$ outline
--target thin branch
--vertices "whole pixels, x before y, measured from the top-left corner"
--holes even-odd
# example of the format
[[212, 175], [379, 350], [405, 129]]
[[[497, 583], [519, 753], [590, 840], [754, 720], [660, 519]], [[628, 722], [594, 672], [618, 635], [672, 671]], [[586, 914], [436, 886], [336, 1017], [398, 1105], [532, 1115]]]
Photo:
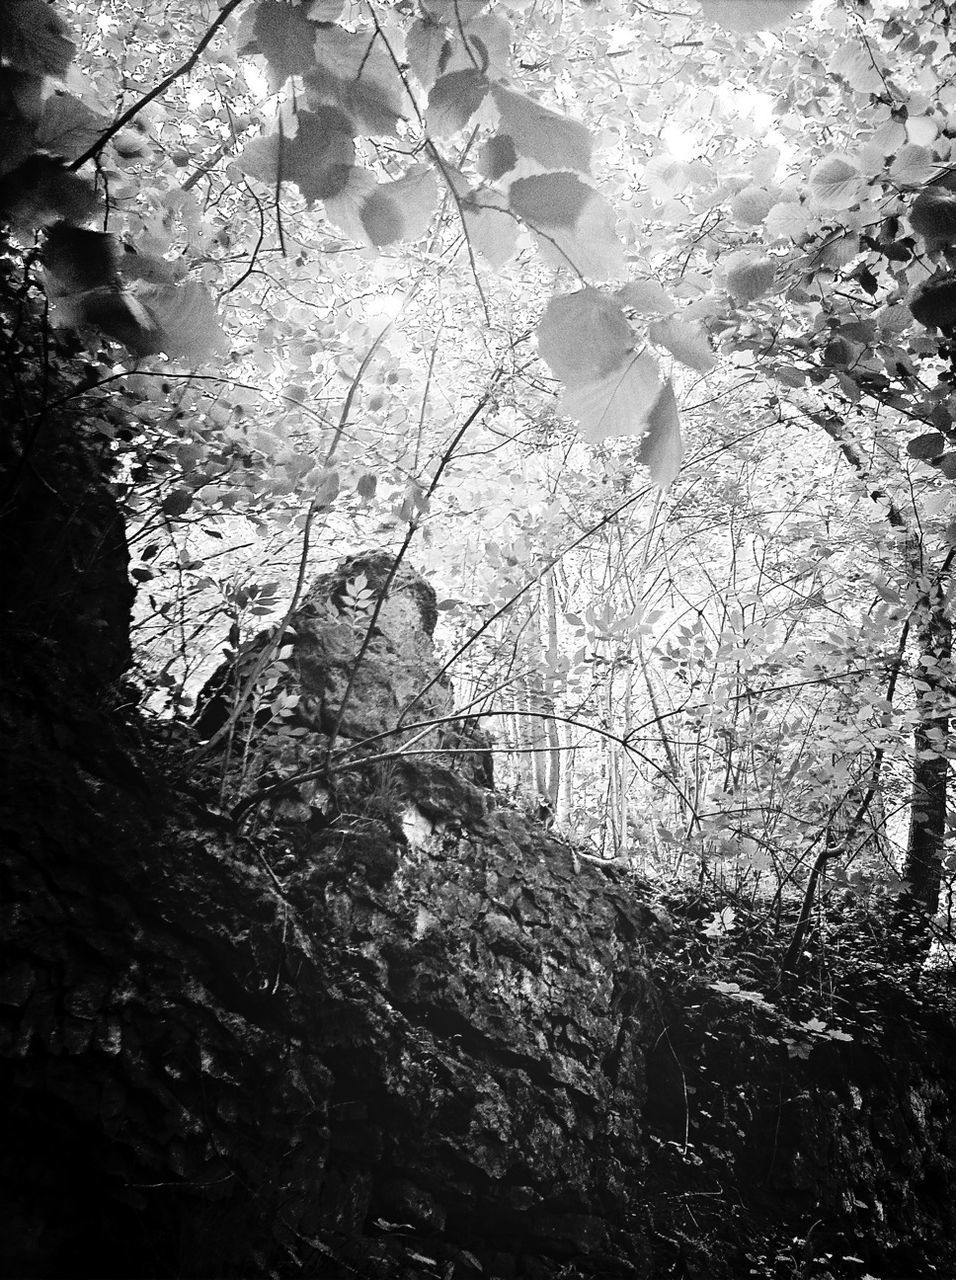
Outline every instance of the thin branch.
[[110, 140], [114, 137], [150, 103], [162, 95], [178, 79], [192, 70], [211, 41], [230, 16], [245, 0], [228, 0], [199, 42], [191, 55], [178, 67], [122, 114], [108, 127], [95, 143], [69, 165], [69, 169], [75, 171], [81, 168], [86, 162], [95, 158]]

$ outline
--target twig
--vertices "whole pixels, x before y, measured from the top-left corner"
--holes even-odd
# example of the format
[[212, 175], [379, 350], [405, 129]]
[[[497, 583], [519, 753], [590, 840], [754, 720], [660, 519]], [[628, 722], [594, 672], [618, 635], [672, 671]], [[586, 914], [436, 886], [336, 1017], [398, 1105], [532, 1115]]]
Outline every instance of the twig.
[[245, 0], [228, 0], [197, 45], [192, 54], [157, 85], [117, 118], [104, 132], [95, 143], [71, 163], [68, 168], [75, 171], [88, 161], [95, 158], [109, 141], [115, 136], [151, 102], [162, 95], [175, 81], [192, 70], [206, 48], [234, 10], [242, 4]]

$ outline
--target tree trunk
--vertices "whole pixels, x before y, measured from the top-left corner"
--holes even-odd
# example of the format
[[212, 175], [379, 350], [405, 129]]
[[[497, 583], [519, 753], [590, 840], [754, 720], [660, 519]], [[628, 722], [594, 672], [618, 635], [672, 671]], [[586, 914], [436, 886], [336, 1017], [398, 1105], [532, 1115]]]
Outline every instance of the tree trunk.
[[945, 832], [948, 782], [948, 761], [944, 753], [950, 724], [949, 716], [940, 709], [941, 696], [948, 698], [945, 674], [941, 680], [939, 672], [947, 672], [952, 656], [952, 624], [948, 617], [943, 593], [938, 587], [928, 607], [928, 616], [920, 635], [920, 665], [924, 668], [926, 688], [918, 695], [919, 720], [914, 732], [914, 757], [911, 782], [911, 813], [904, 874], [908, 902], [930, 921], [938, 909]]

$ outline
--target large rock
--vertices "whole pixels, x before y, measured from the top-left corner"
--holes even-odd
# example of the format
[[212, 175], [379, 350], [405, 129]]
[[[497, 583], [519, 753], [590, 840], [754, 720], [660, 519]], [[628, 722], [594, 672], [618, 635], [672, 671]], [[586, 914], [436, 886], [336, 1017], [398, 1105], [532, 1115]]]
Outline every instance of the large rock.
[[[490, 740], [470, 717], [455, 716], [451, 683], [437, 662], [432, 641], [437, 614], [434, 590], [420, 575], [381, 552], [350, 557], [333, 573], [316, 579], [280, 634], [275, 627], [264, 631], [215, 672], [201, 693], [194, 723], [200, 735], [223, 743], [216, 764], [228, 774], [237, 797], [264, 790], [265, 813], [297, 822], [327, 808], [336, 778], [361, 773], [367, 790], [371, 776], [363, 762], [388, 760], [388, 769], [378, 769], [373, 776], [414, 795], [420, 805], [435, 807], [434, 792], [449, 792], [439, 805], [469, 805], [454, 778], [462, 776], [488, 789], [492, 786]], [[325, 761], [328, 767], [309, 779], [277, 788], [279, 782], [318, 769]]]

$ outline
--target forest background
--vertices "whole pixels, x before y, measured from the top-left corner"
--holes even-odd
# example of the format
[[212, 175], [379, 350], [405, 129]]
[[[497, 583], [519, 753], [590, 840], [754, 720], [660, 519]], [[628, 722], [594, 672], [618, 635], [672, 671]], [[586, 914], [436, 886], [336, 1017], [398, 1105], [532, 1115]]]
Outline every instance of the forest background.
[[[498, 780], [570, 839], [666, 883], [689, 877], [736, 899], [762, 895], [812, 904], [836, 892], [882, 907], [905, 895], [943, 944], [952, 936], [954, 818], [947, 799], [952, 705], [951, 566], [956, 546], [953, 349], [956, 320], [956, 47], [946, 3], [713, 0], [676, 4], [441, 1], [406, 3], [59, 4], [10, 0], [0, 13], [0, 188], [7, 367], [25, 402], [26, 459], [50, 407], [68, 408], [92, 455], [106, 462], [126, 524], [136, 590], [132, 698], [160, 720], [192, 714], [203, 683], [226, 656], [244, 673], [212, 746], [229, 746], [218, 805], [235, 813], [258, 783], [241, 769], [245, 709], [280, 748], [302, 732], [282, 675], [292, 653], [287, 623], [311, 576], [370, 546], [406, 558], [437, 586], [440, 644], [461, 712], [493, 733]], [[357, 575], [341, 611], [358, 630], [374, 623], [374, 597]], [[265, 653], [252, 642], [266, 624], [277, 627]], [[712, 928], [733, 929], [731, 905]]]

